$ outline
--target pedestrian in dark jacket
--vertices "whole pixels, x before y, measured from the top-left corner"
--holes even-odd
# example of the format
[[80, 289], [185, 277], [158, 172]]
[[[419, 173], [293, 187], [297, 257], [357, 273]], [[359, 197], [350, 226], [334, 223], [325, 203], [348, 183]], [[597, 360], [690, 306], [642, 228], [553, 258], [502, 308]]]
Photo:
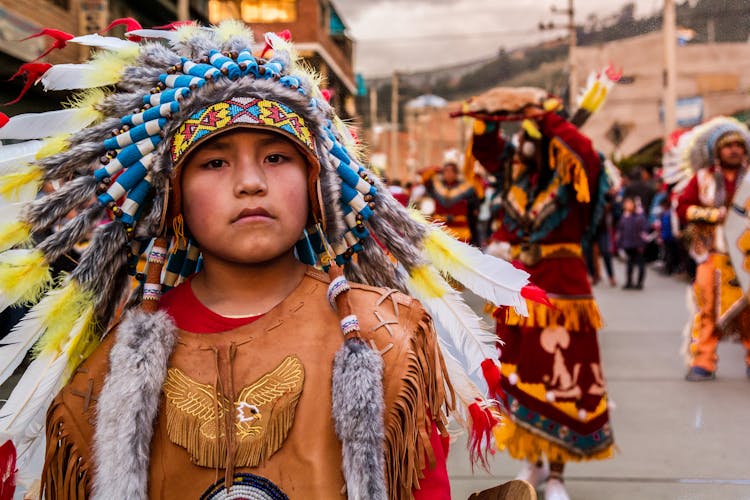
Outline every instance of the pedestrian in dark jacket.
[[[645, 275], [645, 266], [644, 253], [646, 245], [646, 239], [648, 232], [648, 223], [645, 216], [642, 212], [636, 211], [635, 201], [631, 198], [627, 198], [623, 200], [623, 213], [618, 223], [617, 227], [618, 245], [627, 253], [626, 283], [622, 289], [642, 289]], [[632, 280], [632, 276], [634, 267], [638, 267], [638, 278], [635, 285]]]

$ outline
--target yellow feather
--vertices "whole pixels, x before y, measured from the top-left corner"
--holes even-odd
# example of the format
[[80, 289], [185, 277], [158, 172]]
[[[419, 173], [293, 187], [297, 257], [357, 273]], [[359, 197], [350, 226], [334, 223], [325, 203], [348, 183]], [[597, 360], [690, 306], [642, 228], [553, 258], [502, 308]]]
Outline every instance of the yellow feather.
[[16, 246], [21, 246], [30, 242], [31, 236], [31, 226], [27, 223], [20, 221], [16, 221], [0, 226], [0, 252]]
[[195, 22], [190, 24], [182, 25], [175, 30], [176, 38], [179, 42], [183, 42], [199, 34], [201, 28]]
[[0, 255], [0, 292], [14, 303], [34, 303], [49, 285], [52, 279], [50, 269], [45, 260], [44, 256], [40, 250], [30, 251], [9, 251]]
[[45, 140], [41, 147], [37, 152], [35, 156], [37, 160], [45, 158], [62, 152], [68, 149], [69, 145], [68, 142], [69, 134], [62, 134], [48, 138]]
[[63, 348], [64, 348], [68, 356], [68, 364], [65, 377], [66, 379], [73, 373], [80, 363], [86, 359], [95, 349], [99, 343], [99, 339], [96, 334], [96, 321], [94, 313], [94, 304], [89, 304], [84, 310], [77, 322], [80, 328], [69, 341]]
[[593, 108], [592, 107], [601, 86], [600, 80], [595, 80], [589, 89], [586, 89], [583, 99], [582, 99], [580, 107], [590, 112]]
[[448, 291], [445, 286], [441, 284], [441, 277], [435, 269], [425, 265], [413, 268], [410, 273], [410, 279], [412, 287], [420, 297], [431, 298], [439, 298], [445, 295]]
[[43, 174], [41, 170], [28, 164], [23, 170], [10, 173], [0, 176], [0, 196], [12, 201], [18, 201], [19, 193], [21, 189], [30, 185], [35, 185], [38, 190], [42, 180]]
[[97, 52], [89, 63], [96, 71], [92, 72], [93, 76], [85, 82], [88, 87], [104, 87], [109, 85], [118, 80], [125, 67], [134, 63], [139, 53], [140, 46], [136, 45], [123, 48], [115, 52], [111, 51], [103, 51]]
[[247, 29], [247, 25], [240, 21], [236, 20], [225, 20], [218, 25], [215, 32], [216, 39], [220, 42], [225, 42], [234, 36], [243, 36], [252, 40], [254, 39], [252, 30]]
[[76, 324], [77, 320], [85, 315], [88, 308], [93, 307], [91, 294], [83, 291], [75, 281], [70, 281], [67, 285], [49, 292], [37, 306], [44, 313], [41, 322], [45, 327], [45, 331], [35, 346], [34, 351], [37, 356], [51, 355], [61, 352], [68, 342], [71, 331]]

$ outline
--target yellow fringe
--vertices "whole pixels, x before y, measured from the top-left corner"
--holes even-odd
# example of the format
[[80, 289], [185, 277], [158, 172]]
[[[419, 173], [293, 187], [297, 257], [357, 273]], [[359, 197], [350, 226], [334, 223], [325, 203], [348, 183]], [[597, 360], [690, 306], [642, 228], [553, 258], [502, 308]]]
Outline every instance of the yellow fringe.
[[595, 329], [601, 329], [603, 324], [600, 312], [594, 298], [579, 299], [572, 299], [550, 298], [550, 302], [553, 304], [553, 308], [526, 300], [529, 313], [527, 317], [521, 316], [512, 308], [507, 308], [505, 321], [507, 325], [527, 327], [545, 327], [553, 325], [560, 325], [570, 331], [578, 331], [588, 324]]
[[581, 455], [573, 453], [562, 447], [517, 425], [508, 418], [503, 424], [492, 428], [497, 447], [501, 451], [507, 450], [513, 458], [535, 462], [545, 456], [551, 461], [574, 462], [609, 459], [614, 455], [614, 444], [590, 455]]
[[43, 177], [42, 171], [35, 167], [27, 166], [24, 170], [10, 173], [0, 176], [0, 197], [4, 197], [12, 201], [18, 201], [19, 193], [21, 189], [30, 185], [36, 185], [38, 189]]
[[45, 140], [41, 147], [37, 152], [35, 156], [37, 160], [45, 158], [62, 152], [68, 149], [69, 146], [68, 141], [70, 134], [62, 134], [48, 138]]
[[17, 303], [26, 304], [35, 302], [48, 287], [52, 279], [49, 267], [46, 263], [42, 252], [38, 250], [20, 252], [9, 252], [3, 255], [0, 264], [0, 290], [9, 297], [18, 297]]
[[[45, 331], [40, 338], [34, 348], [35, 354], [40, 355], [61, 353], [64, 349], [70, 353], [71, 361], [75, 358], [80, 358], [90, 350], [89, 343], [92, 339], [93, 303], [90, 293], [84, 292], [76, 282], [72, 281], [63, 287], [49, 292], [36, 307], [42, 316], [42, 323], [45, 327]], [[70, 336], [77, 324], [83, 326], [72, 339]], [[80, 318], [83, 323], [76, 323]]]
[[552, 169], [559, 168], [559, 176], [563, 184], [573, 183], [577, 201], [584, 203], [590, 202], [590, 194], [588, 180], [585, 168], [577, 154], [572, 150], [562, 141], [556, 137], [550, 141], [549, 151], [550, 165]]
[[31, 240], [31, 226], [27, 223], [20, 221], [16, 221], [3, 225], [0, 229], [0, 252], [16, 246], [26, 246]]

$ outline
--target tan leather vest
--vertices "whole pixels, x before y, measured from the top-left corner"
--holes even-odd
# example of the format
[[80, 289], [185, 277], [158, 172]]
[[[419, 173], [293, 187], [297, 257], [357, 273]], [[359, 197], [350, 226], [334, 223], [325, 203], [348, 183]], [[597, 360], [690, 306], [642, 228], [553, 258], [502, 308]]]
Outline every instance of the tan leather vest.
[[[328, 276], [311, 268], [298, 287], [283, 301], [254, 323], [220, 334], [196, 334], [180, 331], [169, 363], [152, 440], [148, 484], [149, 498], [194, 498], [223, 488], [227, 460], [234, 464], [234, 474], [250, 473], [270, 481], [290, 498], [345, 498], [345, 484], [341, 469], [341, 445], [335, 433], [331, 409], [331, 385], [333, 357], [343, 342], [337, 316], [326, 300]], [[350, 299], [365, 339], [383, 353], [386, 444], [386, 474], [390, 498], [408, 498], [430, 458], [428, 408], [441, 428], [445, 399], [442, 362], [429, 318], [417, 302], [397, 292], [353, 284]], [[80, 367], [71, 383], [59, 393], [48, 415], [48, 424], [58, 432], [49, 436], [46, 464], [45, 481], [48, 498], [78, 498], [89, 492], [94, 402], [108, 368], [107, 357], [113, 343], [110, 338]], [[230, 443], [225, 429], [235, 427], [234, 443]], [[58, 462], [79, 459], [73, 470]], [[79, 476], [84, 486], [72, 484], [73, 476]]]

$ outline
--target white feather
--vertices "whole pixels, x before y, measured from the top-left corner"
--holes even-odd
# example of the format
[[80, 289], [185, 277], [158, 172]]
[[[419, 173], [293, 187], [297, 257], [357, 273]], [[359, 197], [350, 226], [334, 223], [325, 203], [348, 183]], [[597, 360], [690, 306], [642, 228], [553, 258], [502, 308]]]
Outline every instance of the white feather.
[[42, 77], [41, 81], [44, 86], [45, 90], [63, 90], [82, 89], [98, 87], [118, 83], [120, 76], [119, 74], [112, 74], [109, 80], [105, 79], [101, 74], [101, 70], [92, 64], [59, 64], [51, 67]]
[[[72, 133], [82, 129], [92, 123], [96, 118], [96, 114], [89, 111], [82, 111], [76, 108], [71, 108], [39, 113], [27, 113], [12, 117], [7, 124], [0, 129], [0, 139], [13, 139], [17, 140], [36, 139], [67, 133]], [[66, 87], [48, 87], [48, 89], [59, 89], [82, 88], [65, 86]], [[47, 77], [47, 72], [42, 80]]]
[[[20, 219], [21, 213], [26, 204], [25, 202], [12, 202], [0, 196], [0, 227], [13, 222], [16, 222]], [[26, 188], [22, 188], [20, 193], [22, 199], [26, 200], [28, 193], [23, 191]], [[26, 189], [27, 191], [31, 189]]]
[[481, 319], [441, 277], [436, 273], [436, 280], [442, 280], [446, 291], [442, 296], [437, 298], [423, 295], [419, 292], [419, 288], [412, 285], [411, 280], [406, 281], [410, 294], [419, 300], [432, 316], [444, 328], [436, 328], [439, 337], [446, 337], [445, 341], [453, 344], [465, 360], [470, 373], [480, 370], [482, 360], [489, 358], [494, 359], [498, 358], [496, 346], [498, 338], [494, 333], [486, 331]]
[[[513, 306], [519, 314], [527, 314], [526, 302], [520, 294], [521, 289], [528, 284], [529, 274], [515, 267], [508, 262], [490, 255], [483, 253], [478, 249], [454, 239], [438, 227], [432, 226], [429, 238], [434, 241], [435, 245], [425, 246], [437, 251], [429, 252], [425, 250], [426, 255], [441, 272], [448, 274], [474, 293], [498, 306]], [[441, 251], [435, 247], [442, 247]]]
[[443, 341], [439, 339], [439, 344], [445, 363], [446, 368], [452, 387], [457, 399], [456, 404], [459, 420], [463, 420], [461, 424], [467, 427], [468, 406], [478, 399], [484, 399], [483, 393], [470, 377], [457, 359], [452, 354]]
[[[0, 146], [0, 174], [2, 174], [13, 171], [17, 168], [24, 166], [35, 159], [36, 154], [43, 144], [43, 141], [37, 140], [32, 140], [14, 144]], [[0, 128], [0, 132], [2, 132], [3, 128]]]
[[13, 435], [17, 448], [30, 439], [25, 432], [27, 428], [33, 428], [39, 417], [43, 418], [52, 400], [64, 384], [63, 377], [68, 362], [67, 355], [59, 353], [51, 353], [34, 360], [29, 366], [21, 379], [16, 386], [5, 404], [0, 410], [0, 431]]
[[[0, 384], [2, 384], [14, 371], [24, 358], [26, 354], [43, 333], [45, 326], [42, 321], [44, 311], [35, 307], [30, 310], [13, 329], [9, 334], [0, 341], [0, 367], [4, 367], [0, 373]], [[17, 300], [4, 294], [0, 294], [0, 308], [4, 309]]]
[[69, 366], [69, 353], [72, 346], [79, 341], [82, 333], [88, 326], [89, 317], [82, 315], [75, 323], [61, 351], [41, 355], [31, 363], [21, 379], [14, 389], [5, 405], [0, 410], [0, 433], [6, 433], [14, 436], [13, 441], [18, 451], [19, 461], [26, 460], [33, 451], [38, 440], [44, 438], [44, 428], [46, 412], [53, 399], [66, 383], [67, 370]]
[[171, 30], [143, 29], [138, 30], [134, 30], [126, 33], [125, 36], [139, 36], [143, 38], [158, 39], [164, 39], [170, 41], [177, 41], [179, 37], [178, 32]]
[[107, 37], [96, 34], [87, 34], [89, 35], [78, 36], [68, 41], [84, 45], [109, 50], [116, 50], [124, 48], [136, 47], [138, 44], [130, 41], [115, 37]]

